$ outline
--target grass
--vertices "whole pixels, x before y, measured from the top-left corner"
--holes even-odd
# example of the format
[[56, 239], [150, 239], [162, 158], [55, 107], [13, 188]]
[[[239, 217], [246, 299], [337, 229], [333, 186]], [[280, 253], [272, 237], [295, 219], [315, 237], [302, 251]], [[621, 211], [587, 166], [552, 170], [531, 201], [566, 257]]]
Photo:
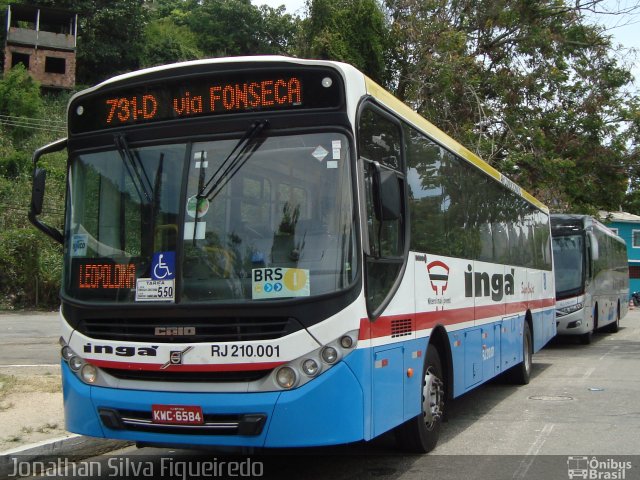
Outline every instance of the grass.
[[[9, 394], [18, 393], [40, 392], [45, 393], [55, 393], [61, 391], [61, 383], [59, 374], [52, 374], [50, 371], [45, 373], [37, 375], [30, 374], [29, 376], [0, 374], [0, 402], [6, 398]], [[6, 410], [10, 407], [0, 403], [0, 410]]]
[[40, 433], [47, 433], [52, 430], [55, 430], [59, 428], [59, 425], [55, 423], [54, 424], [46, 423], [46, 424], [40, 427], [38, 427], [36, 431]]

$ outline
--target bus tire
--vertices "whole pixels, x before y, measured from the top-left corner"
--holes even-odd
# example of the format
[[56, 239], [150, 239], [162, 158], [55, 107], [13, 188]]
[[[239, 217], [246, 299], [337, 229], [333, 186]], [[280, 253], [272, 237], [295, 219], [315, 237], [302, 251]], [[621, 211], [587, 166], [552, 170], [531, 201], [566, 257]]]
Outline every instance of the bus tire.
[[533, 348], [531, 330], [528, 322], [525, 322], [523, 329], [523, 340], [522, 344], [523, 354], [523, 361], [511, 368], [509, 375], [512, 382], [519, 385], [527, 385], [530, 381], [533, 356]]
[[593, 327], [591, 331], [585, 333], [580, 336], [580, 343], [584, 345], [589, 345], [592, 341], [593, 333], [595, 333], [598, 328], [598, 305], [596, 304], [594, 308]]
[[404, 450], [416, 453], [427, 453], [434, 449], [438, 441], [444, 413], [446, 394], [441, 358], [437, 348], [430, 344], [427, 349], [422, 378], [422, 405], [420, 414], [396, 428], [395, 432], [397, 444]]
[[619, 331], [620, 317], [620, 304], [618, 303], [616, 316], [616, 320], [607, 327], [607, 331], [611, 333], [616, 333]]
[[580, 335], [579, 339], [581, 344], [585, 345], [589, 345], [592, 341], [593, 331], [590, 331], [581, 335]]

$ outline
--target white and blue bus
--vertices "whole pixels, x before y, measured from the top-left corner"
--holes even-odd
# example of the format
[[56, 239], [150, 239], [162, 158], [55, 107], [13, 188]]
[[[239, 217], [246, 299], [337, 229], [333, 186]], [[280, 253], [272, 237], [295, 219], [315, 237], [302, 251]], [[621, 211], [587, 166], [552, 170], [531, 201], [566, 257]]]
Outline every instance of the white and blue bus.
[[559, 335], [576, 335], [584, 345], [591, 343], [593, 332], [599, 329], [614, 333], [618, 331], [620, 320], [628, 313], [629, 293], [629, 277], [626, 245], [625, 241], [592, 217], [586, 215], [554, 214], [551, 217], [556, 295], [556, 310], [557, 330]]
[[352, 67], [341, 63], [277, 57], [241, 57], [195, 61], [158, 67], [119, 76], [75, 95], [68, 105], [68, 137], [38, 150], [33, 159], [67, 148], [68, 186], [64, 233], [40, 222], [45, 173], [36, 167], [30, 218], [36, 226], [64, 244], [64, 275], [61, 293], [63, 390], [67, 430], [85, 435], [135, 441], [143, 445], [203, 445], [256, 447], [318, 446], [368, 440], [395, 429], [400, 444], [413, 451], [430, 451], [436, 444], [447, 402], [506, 371], [519, 383], [529, 382], [533, 355], [556, 334], [550, 222], [545, 206]]

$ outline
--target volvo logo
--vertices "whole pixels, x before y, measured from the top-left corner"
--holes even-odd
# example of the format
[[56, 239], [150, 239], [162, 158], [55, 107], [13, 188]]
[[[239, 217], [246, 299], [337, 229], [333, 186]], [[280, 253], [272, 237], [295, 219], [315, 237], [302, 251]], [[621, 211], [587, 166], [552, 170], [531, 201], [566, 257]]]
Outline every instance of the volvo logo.
[[173, 365], [183, 365], [183, 358], [186, 353], [193, 349], [193, 346], [187, 346], [184, 350], [180, 351], [170, 351], [169, 361], [162, 365], [160, 369], [165, 369]]
[[154, 333], [155, 336], [191, 336], [196, 335], [196, 327], [156, 327]]

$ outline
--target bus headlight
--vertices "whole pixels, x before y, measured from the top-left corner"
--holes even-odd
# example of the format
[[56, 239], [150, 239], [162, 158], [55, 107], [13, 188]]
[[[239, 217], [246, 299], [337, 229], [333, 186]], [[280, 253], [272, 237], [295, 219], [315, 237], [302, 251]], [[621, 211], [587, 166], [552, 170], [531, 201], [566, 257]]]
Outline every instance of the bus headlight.
[[69, 362], [69, 361], [75, 354], [72, 349], [68, 346], [64, 346], [61, 350], [61, 355], [63, 359], [65, 362]]
[[83, 361], [79, 356], [75, 355], [73, 355], [69, 360], [69, 367], [75, 372], [79, 371], [82, 366], [84, 362]]
[[279, 369], [276, 374], [276, 379], [278, 383], [282, 388], [289, 389], [295, 385], [297, 377], [295, 371], [291, 368], [286, 366]]
[[84, 364], [81, 370], [81, 374], [83, 381], [91, 384], [95, 382], [97, 377], [97, 371], [96, 367], [90, 364]]
[[349, 349], [354, 345], [354, 341], [352, 337], [348, 335], [344, 335], [346, 336], [341, 337], [340, 342], [341, 346], [345, 349]]
[[338, 353], [336, 349], [330, 346], [328, 346], [323, 348], [321, 352], [321, 356], [323, 361], [329, 364], [334, 364], [338, 359]]
[[564, 315], [567, 315], [573, 313], [582, 309], [583, 307], [583, 303], [576, 303], [578, 304], [571, 305], [566, 307], [558, 308], [557, 309], [558, 312]]
[[306, 359], [302, 364], [302, 369], [304, 373], [308, 376], [312, 377], [318, 374], [320, 370], [318, 365], [316, 361], [313, 359]]
[[358, 331], [354, 330], [346, 333], [332, 341], [275, 369], [269, 377], [264, 379], [262, 384], [258, 389], [264, 391], [273, 391], [274, 388], [289, 389], [300, 387], [335, 366], [355, 349], [358, 337]]

